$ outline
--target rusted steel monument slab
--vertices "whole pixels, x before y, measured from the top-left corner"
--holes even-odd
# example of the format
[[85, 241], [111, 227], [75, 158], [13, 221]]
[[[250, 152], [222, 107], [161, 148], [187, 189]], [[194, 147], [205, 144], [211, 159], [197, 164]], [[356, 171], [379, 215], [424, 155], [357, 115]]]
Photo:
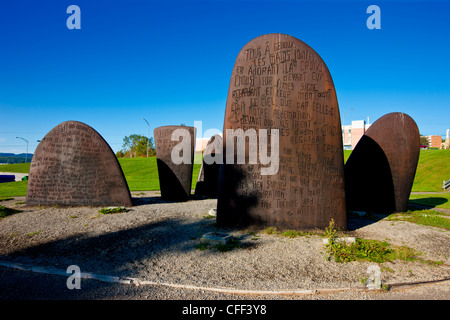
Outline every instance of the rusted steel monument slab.
[[[291, 36], [283, 34], [267, 34], [254, 39], [245, 45], [238, 55], [233, 69], [228, 93], [223, 132], [224, 138], [223, 153], [231, 151], [233, 157], [226, 158], [220, 172], [217, 219], [218, 225], [227, 226], [261, 224], [294, 228], [322, 228], [328, 226], [331, 219], [341, 228], [347, 227], [344, 181], [344, 170], [340, 115], [335, 89], [329, 70], [319, 55], [305, 43]], [[240, 128], [246, 134], [245, 164], [239, 164], [238, 138], [233, 137]], [[265, 159], [263, 155], [272, 156], [272, 165]], [[256, 165], [250, 162], [257, 153], [258, 159]], [[274, 172], [262, 171], [273, 165]], [[251, 145], [252, 141], [257, 143], [257, 147]], [[274, 165], [278, 159], [278, 168]]]
[[345, 176], [347, 208], [351, 210], [386, 213], [406, 211], [408, 202], [414, 179], [420, 151], [420, 136], [418, 128], [414, 120], [407, 114], [397, 112], [387, 114], [373, 123], [358, 143], [345, 164]]
[[186, 201], [190, 198], [192, 181], [193, 165], [195, 148], [196, 130], [194, 127], [182, 126], [163, 126], [154, 129], [154, 135], [161, 196], [162, 199], [173, 201]]
[[213, 198], [217, 197], [217, 193], [219, 173], [220, 164], [215, 160], [222, 159], [219, 161], [223, 161], [222, 149], [223, 147], [223, 141], [221, 136], [217, 134], [210, 138], [208, 142], [203, 155], [203, 159], [195, 189], [195, 195], [208, 197]]
[[56, 126], [43, 138], [36, 149], [30, 165], [29, 179], [26, 200], [27, 205], [44, 204], [51, 205], [55, 204], [64, 205], [121, 206], [131, 206], [132, 202], [128, 186], [121, 168], [115, 155], [105, 140], [91, 127], [83, 123], [75, 121], [67, 121]]

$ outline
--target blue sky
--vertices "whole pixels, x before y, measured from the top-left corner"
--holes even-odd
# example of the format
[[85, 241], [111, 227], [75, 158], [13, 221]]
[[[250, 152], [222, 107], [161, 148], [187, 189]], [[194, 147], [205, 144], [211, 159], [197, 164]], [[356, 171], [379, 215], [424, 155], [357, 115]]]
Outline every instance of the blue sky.
[[[152, 136], [154, 127], [179, 124], [194, 125], [194, 121], [202, 121], [203, 132], [211, 128], [222, 129], [229, 82], [235, 58], [244, 45], [257, 36], [268, 33], [285, 33], [306, 42], [324, 59], [333, 78], [344, 123], [369, 118], [371, 123], [388, 112], [405, 112], [415, 120], [422, 135], [444, 135], [450, 124], [450, 18], [450, 2], [446, 1], [255, 1], [154, 1], [150, 0], [96, 1], [65, 0], [53, 1], [3, 0], [0, 5], [0, 152], [24, 153], [26, 145], [17, 135], [28, 140], [31, 154], [46, 133], [63, 121], [76, 120], [88, 124], [100, 133], [116, 152], [121, 148], [123, 137], [134, 133], [146, 135], [148, 128], [142, 117], [150, 122]], [[381, 30], [370, 30], [366, 27], [367, 7], [374, 4], [381, 8]], [[69, 30], [66, 25], [68, 5], [79, 5], [81, 12], [81, 30]]]

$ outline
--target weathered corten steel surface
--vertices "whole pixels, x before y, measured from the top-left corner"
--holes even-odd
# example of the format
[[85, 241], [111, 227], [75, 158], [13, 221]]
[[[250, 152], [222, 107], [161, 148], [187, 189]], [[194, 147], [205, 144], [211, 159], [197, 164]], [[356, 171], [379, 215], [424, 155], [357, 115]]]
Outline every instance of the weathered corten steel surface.
[[[154, 129], [154, 133], [156, 153], [160, 187], [161, 193], [161, 198], [172, 201], [186, 201], [190, 198], [192, 179], [194, 154], [195, 150], [196, 129], [194, 127], [182, 126], [163, 126]], [[177, 152], [177, 156], [188, 156], [188, 160], [179, 164], [174, 163], [172, 157], [172, 150], [182, 149], [183, 145], [185, 146], [184, 150], [190, 153], [189, 155], [183, 154], [183, 151]], [[172, 141], [172, 133], [178, 129], [186, 130], [184, 138], [180, 137]]]
[[113, 151], [101, 135], [88, 125], [75, 121], [66, 121], [53, 128], [42, 140], [36, 149], [30, 165], [29, 179], [26, 199], [26, 203], [30, 205], [41, 204], [53, 205], [53, 204], [74, 206], [81, 205], [104, 206], [132, 206], [131, 195], [120, 165]]
[[215, 135], [210, 138], [203, 154], [203, 159], [195, 189], [195, 195], [200, 196], [204, 196], [208, 197], [213, 198], [217, 197], [218, 181], [220, 164], [223, 160], [222, 149], [223, 145], [223, 141], [221, 135]]
[[[245, 45], [238, 55], [233, 69], [228, 93], [223, 132], [224, 136], [224, 154], [227, 149], [227, 129], [257, 130], [259, 147], [262, 141], [260, 129], [279, 129], [279, 171], [272, 175], [261, 175], [261, 168], [267, 166], [258, 160], [258, 164], [238, 164], [226, 162], [220, 169], [217, 219], [218, 225], [229, 226], [259, 224], [297, 228], [322, 228], [328, 226], [331, 219], [341, 228], [346, 228], [347, 223], [344, 182], [344, 167], [340, 117], [338, 103], [334, 86], [329, 70], [319, 55], [305, 43], [291, 36], [283, 34], [267, 34], [254, 39]], [[246, 159], [250, 158], [249, 148], [246, 148]], [[269, 155], [271, 151], [271, 141], [268, 145]]]
[[414, 179], [419, 157], [420, 147], [420, 136], [418, 128], [414, 120], [407, 114], [395, 112], [385, 115], [373, 123], [359, 142], [350, 156], [345, 166], [346, 199], [349, 210], [356, 210], [388, 213], [406, 211]]

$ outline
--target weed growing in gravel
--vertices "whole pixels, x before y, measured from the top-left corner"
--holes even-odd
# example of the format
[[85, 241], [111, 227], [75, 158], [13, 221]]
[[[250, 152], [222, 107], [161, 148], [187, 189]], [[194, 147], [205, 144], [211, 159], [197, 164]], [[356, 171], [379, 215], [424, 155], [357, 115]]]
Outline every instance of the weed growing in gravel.
[[287, 230], [283, 232], [282, 231], [281, 235], [286, 237], [293, 238], [302, 236], [306, 236], [307, 237], [315, 234], [312, 232], [301, 231], [293, 230]]
[[337, 238], [339, 233], [341, 233], [341, 231], [335, 224], [334, 219], [331, 219], [328, 227], [326, 227], [323, 235], [328, 238], [333, 239]]
[[33, 236], [38, 234], [42, 231], [37, 231], [35, 232], [27, 233], [28, 236]]
[[113, 214], [117, 213], [128, 212], [129, 210], [124, 207], [107, 207], [109, 208], [104, 208], [99, 210], [99, 213], [104, 214]]
[[208, 249], [209, 247], [209, 243], [203, 242], [205, 243], [202, 243], [195, 245], [195, 248], [202, 251]]
[[268, 228], [264, 230], [264, 234], [265, 233], [269, 235], [275, 234], [277, 233], [277, 229], [274, 227], [268, 227]]
[[320, 232], [316, 232], [302, 231], [290, 229], [282, 231], [278, 231], [276, 227], [269, 227], [262, 231], [266, 234], [271, 235], [275, 235], [292, 238], [304, 236], [308, 236], [320, 234]]
[[16, 213], [17, 213], [21, 212], [18, 210], [9, 208], [4, 206], [0, 206], [0, 219]]
[[365, 261], [380, 263], [388, 261], [392, 261], [397, 259], [407, 261], [415, 261], [420, 260], [418, 257], [421, 253], [411, 248], [405, 246], [397, 247], [391, 247], [389, 243], [376, 240], [360, 239], [356, 239], [355, 243], [350, 244], [331, 238], [325, 246], [329, 257], [333, 256], [336, 262]]

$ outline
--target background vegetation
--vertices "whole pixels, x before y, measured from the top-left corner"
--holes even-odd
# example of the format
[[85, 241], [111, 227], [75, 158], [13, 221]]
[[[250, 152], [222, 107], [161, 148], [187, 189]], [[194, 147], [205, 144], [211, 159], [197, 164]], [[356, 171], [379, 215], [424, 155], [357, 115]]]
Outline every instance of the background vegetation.
[[146, 136], [136, 134], [132, 134], [129, 136], [124, 137], [122, 149], [116, 153], [117, 158], [130, 158], [147, 157], [147, 146], [148, 148], [148, 156], [156, 156], [155, 146], [154, 148], [153, 138], [148, 139]]

